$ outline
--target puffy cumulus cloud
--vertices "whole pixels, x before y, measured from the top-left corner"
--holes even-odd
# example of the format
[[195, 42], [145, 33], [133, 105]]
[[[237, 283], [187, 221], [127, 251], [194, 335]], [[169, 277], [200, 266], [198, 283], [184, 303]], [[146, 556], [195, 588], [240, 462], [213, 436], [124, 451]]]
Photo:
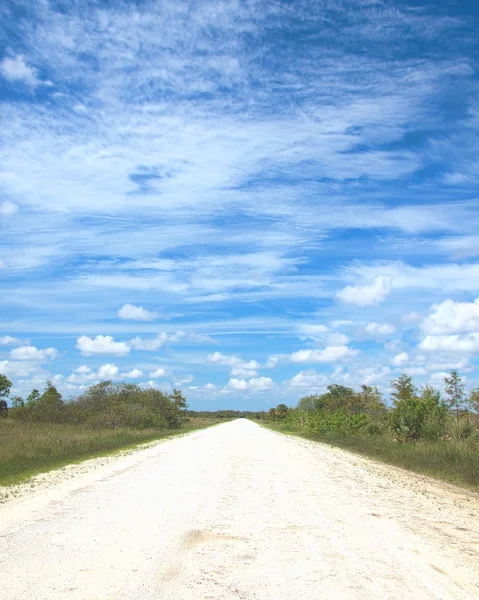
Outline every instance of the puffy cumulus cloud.
[[20, 339], [7, 335], [3, 336], [0, 336], [0, 345], [19, 345], [23, 343]]
[[157, 312], [147, 310], [140, 306], [136, 306], [131, 304], [125, 304], [119, 309], [117, 313], [118, 317], [124, 320], [145, 321], [153, 321], [159, 317]]
[[215, 365], [231, 367], [231, 373], [232, 378], [251, 378], [257, 376], [257, 369], [261, 366], [258, 362], [254, 360], [247, 361], [235, 356], [223, 354], [217, 351], [207, 356], [207, 362]]
[[105, 364], [100, 367], [97, 374], [100, 379], [108, 380], [115, 378], [119, 375], [119, 369], [116, 365], [112, 364]]
[[431, 308], [431, 313], [421, 322], [421, 329], [426, 333], [432, 335], [438, 335], [456, 333], [461, 333], [479, 331], [479, 297], [472, 302], [458, 302], [448, 299], [439, 304], [434, 304]]
[[232, 355], [225, 355], [217, 351], [207, 356], [207, 361], [213, 364], [224, 366], [237, 367], [251, 369], [255, 369], [260, 367], [259, 363], [253, 360], [247, 361]]
[[265, 368], [275, 368], [279, 360], [279, 357], [275, 356], [270, 356], [267, 361], [264, 365]]
[[389, 335], [395, 333], [396, 329], [392, 324], [384, 323], [370, 322], [365, 325], [364, 329], [364, 333], [373, 335], [374, 336]]
[[472, 354], [479, 353], [479, 333], [472, 333], [461, 335], [457, 334], [453, 335], [443, 335], [433, 336], [429, 335], [424, 338], [419, 345], [420, 349], [427, 352], [459, 353]]
[[38, 362], [23, 361], [14, 361], [4, 360], [0, 362], [0, 372], [8, 376], [27, 377], [31, 380], [35, 376], [42, 376], [42, 381], [46, 380], [46, 376], [43, 375], [44, 373]]
[[139, 369], [135, 368], [131, 370], [122, 374], [122, 376], [126, 378], [137, 379], [143, 376], [143, 371]]
[[293, 388], [302, 388], [313, 389], [316, 391], [324, 391], [330, 382], [329, 377], [323, 374], [318, 373], [313, 369], [305, 371], [301, 371], [286, 382]]
[[235, 378], [230, 378], [228, 384], [228, 388], [237, 391], [261, 391], [270, 389], [274, 384], [272, 379], [268, 377], [259, 377], [257, 378], [252, 378], [248, 380]]
[[129, 344], [132, 348], [136, 350], [149, 351], [155, 351], [161, 348], [168, 340], [168, 336], [164, 331], [153, 338], [146, 338], [136, 337], [130, 340]]
[[393, 357], [391, 361], [393, 365], [397, 366], [401, 366], [405, 364], [409, 361], [409, 356], [406, 352], [402, 352]]
[[28, 66], [23, 55], [19, 55], [15, 57], [5, 57], [0, 64], [0, 74], [6, 79], [11, 82], [22, 82], [34, 88], [41, 83], [37, 76], [37, 72], [35, 68]]
[[165, 369], [163, 368], [157, 368], [157, 369], [149, 373], [149, 376], [153, 379], [160, 378], [165, 376]]
[[18, 210], [18, 205], [10, 201], [4, 201], [0, 203], [0, 217], [5, 217], [3, 218], [9, 217], [15, 214]]
[[340, 346], [348, 344], [350, 340], [348, 336], [340, 332], [334, 332], [327, 335], [325, 339], [327, 346]]
[[350, 357], [353, 357], [359, 354], [359, 350], [349, 348], [348, 346], [342, 345], [337, 346], [329, 346], [322, 349], [306, 349], [295, 352], [290, 355], [290, 360], [294, 362], [333, 362]]
[[21, 346], [10, 351], [9, 355], [11, 359], [16, 360], [22, 360], [39, 362], [54, 359], [58, 356], [58, 351], [52, 347], [44, 349], [38, 349], [35, 347], [30, 345], [28, 346]]
[[392, 288], [392, 278], [388, 276], [377, 275], [370, 284], [354, 286], [349, 285], [336, 293], [336, 298], [347, 304], [351, 304], [361, 306], [370, 306], [379, 304], [385, 300]]
[[113, 337], [109, 336], [97, 335], [94, 339], [83, 335], [78, 338], [76, 346], [84, 356], [107, 354], [110, 354], [119, 356], [123, 356], [129, 353], [130, 347], [124, 342], [116, 342]]
[[133, 369], [129, 372], [121, 373], [119, 367], [111, 363], [107, 363], [100, 366], [96, 371], [85, 365], [82, 365], [75, 369], [67, 378], [67, 383], [83, 386], [83, 384], [94, 384], [100, 381], [111, 380], [119, 380], [123, 378], [137, 378], [142, 376], [143, 372], [138, 369]]

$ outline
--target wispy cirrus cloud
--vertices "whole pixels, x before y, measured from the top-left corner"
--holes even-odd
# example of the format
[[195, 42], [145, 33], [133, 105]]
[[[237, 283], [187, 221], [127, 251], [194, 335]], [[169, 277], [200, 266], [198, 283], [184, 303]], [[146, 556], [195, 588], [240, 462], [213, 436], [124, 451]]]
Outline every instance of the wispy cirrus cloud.
[[[142, 377], [167, 365], [165, 385], [186, 365], [196, 367], [193, 395], [252, 395], [263, 387], [280, 392], [280, 385], [263, 381], [261, 368], [277, 368], [289, 393], [321, 386], [333, 376], [344, 382], [387, 381], [387, 368], [368, 370], [367, 361], [387, 364], [403, 351], [409, 357], [403, 368], [427, 370], [416, 349], [429, 335], [438, 352], [464, 348], [465, 322], [477, 290], [477, 185], [478, 81], [473, 67], [479, 58], [476, 39], [477, 14], [462, 5], [445, 13], [436, 6], [344, 1], [279, 3], [271, 1], [195, 3], [186, 0], [90, 6], [76, 0], [59, 10], [52, 2], [21, 2], [21, 16], [7, 2], [0, 9], [0, 37], [0, 77], [2, 137], [0, 276], [2, 282], [5, 336], [34, 338], [35, 348], [58, 347], [64, 385], [87, 385], [78, 381], [66, 382], [69, 353], [88, 355], [90, 374], [99, 375], [101, 355], [115, 356], [111, 376]], [[6, 368], [26, 373], [28, 360], [13, 360], [5, 350]], [[208, 362], [215, 383], [201, 379], [207, 353], [221, 358]], [[344, 350], [359, 350], [339, 372], [334, 368]], [[298, 362], [316, 362], [317, 371], [295, 371]], [[49, 374], [38, 365], [30, 373], [32, 382]], [[159, 305], [164, 322], [160, 333], [154, 322]], [[213, 335], [218, 353], [203, 349]], [[144, 358], [147, 352], [159, 354], [156, 365]], [[450, 323], [462, 323], [463, 330], [450, 330]], [[230, 380], [220, 381], [227, 366]]]

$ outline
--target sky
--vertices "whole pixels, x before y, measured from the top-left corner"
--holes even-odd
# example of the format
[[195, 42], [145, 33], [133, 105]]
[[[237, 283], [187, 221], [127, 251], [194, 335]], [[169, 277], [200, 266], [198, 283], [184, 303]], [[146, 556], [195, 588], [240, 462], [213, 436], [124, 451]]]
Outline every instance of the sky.
[[0, 7], [0, 370], [14, 382], [12, 394], [26, 395], [51, 379], [66, 398], [77, 396], [88, 386], [102, 380], [127, 381], [168, 391], [180, 387], [194, 410], [228, 408], [266, 410], [282, 402], [294, 406], [303, 395], [322, 393], [331, 382], [349, 386], [377, 385], [387, 396], [391, 380], [406, 372], [417, 384], [441, 387], [448, 371], [457, 368], [469, 389], [479, 384], [479, 319], [479, 4], [474, 0], [225, 0], [101, 1], [5, 0]]

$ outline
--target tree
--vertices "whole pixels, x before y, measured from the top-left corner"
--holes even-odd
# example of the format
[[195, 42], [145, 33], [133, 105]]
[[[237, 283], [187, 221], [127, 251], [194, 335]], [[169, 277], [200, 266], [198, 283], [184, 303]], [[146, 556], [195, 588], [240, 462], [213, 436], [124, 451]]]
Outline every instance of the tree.
[[33, 389], [33, 390], [29, 395], [26, 400], [26, 405], [31, 408], [35, 407], [40, 397], [40, 393], [37, 389]]
[[429, 385], [427, 385], [421, 388], [419, 399], [425, 406], [425, 416], [421, 432], [421, 436], [432, 441], [436, 441], [442, 438], [446, 431], [447, 406], [441, 398], [440, 391]]
[[449, 408], [455, 410], [457, 422], [459, 421], [460, 411], [463, 407], [464, 403], [464, 385], [461, 378], [456, 370], [452, 370], [450, 376], [444, 378], [446, 395], [448, 396], [447, 401], [449, 405]]
[[477, 387], [473, 389], [472, 389], [469, 395], [468, 400], [468, 404], [471, 409], [477, 413], [479, 413], [479, 388]]
[[354, 412], [362, 412], [376, 419], [385, 417], [387, 410], [383, 400], [382, 394], [376, 386], [370, 386], [363, 384], [361, 386], [361, 390], [357, 395], [357, 408]]
[[169, 397], [175, 404], [179, 409], [186, 409], [188, 406], [186, 398], [183, 396], [180, 390], [174, 389], [172, 393]]
[[12, 402], [12, 406], [13, 408], [17, 408], [24, 407], [25, 405], [25, 403], [22, 397], [20, 396], [15, 396], [11, 398]]
[[415, 397], [416, 393], [416, 389], [412, 382], [411, 377], [405, 374], [403, 374], [396, 379], [391, 381], [391, 385], [392, 391], [391, 396], [394, 405], [395, 405], [402, 400], [406, 400]]
[[316, 406], [316, 403], [319, 397], [318, 395], [310, 395], [300, 399], [297, 406], [298, 409], [310, 412], [314, 410]]
[[3, 399], [8, 397], [11, 389], [12, 383], [5, 375], [1, 374], [0, 375], [0, 399]]
[[289, 409], [288, 408], [285, 404], [280, 404], [276, 407], [275, 412], [275, 414], [276, 418], [280, 419], [284, 419], [287, 415]]
[[61, 410], [63, 406], [63, 401], [61, 395], [53, 384], [49, 380], [43, 393], [36, 402], [35, 410], [36, 418], [37, 418], [43, 421], [58, 421], [61, 414]]

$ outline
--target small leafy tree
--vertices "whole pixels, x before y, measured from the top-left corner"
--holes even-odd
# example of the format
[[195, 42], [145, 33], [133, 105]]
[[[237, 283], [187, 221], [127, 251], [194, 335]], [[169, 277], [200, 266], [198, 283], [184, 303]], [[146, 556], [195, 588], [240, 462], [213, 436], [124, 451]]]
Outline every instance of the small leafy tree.
[[479, 387], [475, 387], [477, 388], [472, 389], [469, 395], [468, 400], [468, 404], [471, 409], [477, 413], [479, 413]]
[[287, 416], [289, 408], [284, 404], [280, 404], [276, 407], [275, 412], [275, 414], [277, 419], [283, 419]]
[[186, 409], [188, 406], [186, 398], [183, 395], [180, 390], [174, 389], [172, 393], [169, 397], [175, 404], [178, 409]]
[[30, 408], [35, 408], [40, 397], [40, 393], [37, 389], [33, 389], [31, 393], [29, 395], [26, 400], [26, 406]]
[[8, 405], [6, 399], [9, 395], [11, 389], [12, 383], [4, 374], [0, 374], [0, 417], [8, 417]]
[[11, 389], [12, 383], [5, 375], [1, 374], [0, 375], [0, 399], [4, 399], [8, 397]]
[[459, 422], [460, 412], [464, 407], [464, 402], [465, 396], [464, 389], [464, 385], [461, 378], [456, 370], [452, 370], [450, 376], [444, 378], [445, 386], [445, 390], [447, 397], [447, 401], [449, 405], [449, 408], [455, 410], [457, 422], [458, 420]]
[[12, 403], [12, 407], [15, 408], [20, 408], [25, 406], [25, 403], [22, 397], [20, 396], [15, 396], [11, 398]]
[[412, 378], [406, 374], [402, 374], [401, 376], [396, 379], [391, 381], [391, 387], [393, 391], [391, 393], [391, 398], [394, 405], [397, 405], [400, 401], [409, 399], [415, 397], [416, 393], [416, 389], [412, 382]]

